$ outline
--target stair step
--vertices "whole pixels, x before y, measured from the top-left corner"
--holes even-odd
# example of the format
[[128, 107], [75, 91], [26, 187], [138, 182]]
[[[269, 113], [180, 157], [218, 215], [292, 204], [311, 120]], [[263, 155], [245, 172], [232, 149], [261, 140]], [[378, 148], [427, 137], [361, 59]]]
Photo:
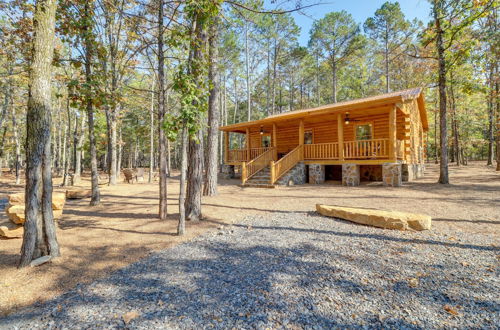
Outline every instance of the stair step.
[[245, 187], [262, 188], [275, 188], [275, 185], [267, 184], [260, 184], [248, 183], [248, 182], [243, 185], [241, 185], [241, 187]]

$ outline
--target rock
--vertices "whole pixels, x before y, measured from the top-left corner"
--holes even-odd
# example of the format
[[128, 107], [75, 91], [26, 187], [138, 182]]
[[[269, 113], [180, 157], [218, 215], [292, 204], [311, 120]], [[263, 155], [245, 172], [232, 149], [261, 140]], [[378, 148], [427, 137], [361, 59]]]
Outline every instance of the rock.
[[14, 193], [16, 194], [12, 194], [8, 195], [9, 204], [12, 205], [24, 205], [25, 201], [25, 194], [23, 193]]
[[385, 211], [373, 209], [361, 208], [355, 208], [332, 206], [317, 204], [316, 207], [317, 212], [323, 215], [347, 220], [366, 225], [382, 228], [389, 229], [406, 230], [411, 229], [419, 231], [423, 230], [427, 230], [431, 228], [431, 217], [426, 215], [394, 211]]
[[[23, 205], [9, 205], [6, 209], [6, 213], [9, 219], [14, 223], [20, 225], [24, 224], [25, 220], [25, 206]], [[53, 210], [53, 216], [55, 220], [57, 220], [61, 218], [63, 214], [63, 210], [61, 209], [59, 210]]]
[[10, 225], [6, 226], [0, 226], [0, 235], [1, 237], [10, 238], [22, 238], [23, 236], [24, 230], [23, 226], [19, 226]]
[[49, 255], [45, 256], [43, 256], [33, 260], [30, 264], [30, 267], [34, 267], [39, 266], [50, 261], [52, 257]]
[[63, 210], [65, 203], [66, 198], [66, 194], [61, 192], [56, 192], [52, 194], [52, 209], [55, 210]]
[[80, 189], [76, 190], [72, 189], [66, 191], [66, 198], [69, 199], [80, 199], [87, 198], [91, 197], [92, 193], [92, 190], [90, 189]]
[[8, 217], [12, 222], [19, 225], [24, 224], [25, 220], [25, 209], [24, 205], [8, 205], [5, 210]]
[[[62, 210], [64, 207], [66, 197], [65, 193], [54, 192], [52, 195], [52, 206], [53, 210]], [[9, 204], [14, 206], [15, 205], [24, 206], [25, 200], [25, 194], [23, 193], [16, 193], [8, 196], [9, 202]]]

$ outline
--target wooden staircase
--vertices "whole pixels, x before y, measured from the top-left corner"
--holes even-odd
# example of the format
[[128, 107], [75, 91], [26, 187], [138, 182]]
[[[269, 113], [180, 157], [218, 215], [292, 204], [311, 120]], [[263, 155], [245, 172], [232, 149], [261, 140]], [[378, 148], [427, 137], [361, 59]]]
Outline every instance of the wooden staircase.
[[250, 178], [242, 185], [245, 187], [270, 188], [274, 188], [276, 186], [272, 184], [271, 183], [271, 171], [269, 166], [266, 166], [255, 174]]

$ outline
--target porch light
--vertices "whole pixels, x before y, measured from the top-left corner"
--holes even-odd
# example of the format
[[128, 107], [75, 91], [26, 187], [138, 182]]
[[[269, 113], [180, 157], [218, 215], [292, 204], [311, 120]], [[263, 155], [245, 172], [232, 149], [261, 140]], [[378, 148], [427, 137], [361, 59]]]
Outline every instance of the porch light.
[[346, 112], [345, 117], [345, 124], [348, 125], [349, 125], [350, 121], [349, 114], [349, 112]]
[[262, 125], [260, 128], [260, 135], [263, 135], [264, 134], [263, 127]]

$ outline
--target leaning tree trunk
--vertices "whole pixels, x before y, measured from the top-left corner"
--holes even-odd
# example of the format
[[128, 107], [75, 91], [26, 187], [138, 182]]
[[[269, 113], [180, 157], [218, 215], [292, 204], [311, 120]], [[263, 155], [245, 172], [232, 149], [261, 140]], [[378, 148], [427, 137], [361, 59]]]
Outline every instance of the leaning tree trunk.
[[57, 5], [56, 0], [39, 0], [36, 4], [34, 20], [34, 35], [33, 58], [31, 65], [27, 118], [26, 158], [27, 160], [25, 198], [25, 217], [24, 232], [19, 267], [28, 266], [32, 260], [42, 256], [58, 257], [60, 252], [57, 240], [52, 208], [51, 145], [51, 85], [52, 65], [55, 34], [55, 14]]
[[158, 123], [159, 132], [158, 136], [159, 144], [159, 195], [160, 198], [159, 203], [159, 218], [164, 221], [167, 217], [167, 165], [166, 138], [165, 133], [162, 127], [166, 113], [165, 108], [165, 89], [164, 60], [165, 60], [163, 47], [164, 29], [164, 22], [163, 24], [164, 16], [164, 0], [159, 0], [158, 21], [158, 89]]
[[100, 193], [98, 183], [98, 176], [97, 157], [96, 142], [94, 128], [93, 98], [92, 95], [92, 68], [91, 68], [93, 56], [93, 41], [90, 36], [91, 30], [92, 15], [89, 2], [85, 2], [84, 13], [86, 17], [86, 24], [84, 29], [85, 47], [85, 75], [86, 83], [85, 98], [88, 121], [91, 167], [91, 179], [92, 195], [90, 203], [91, 206], [97, 206], [100, 202]]
[[211, 84], [208, 107], [208, 130], [207, 145], [206, 168], [203, 192], [203, 195], [212, 196], [217, 194], [218, 158], [217, 160], [218, 149], [219, 103], [219, 84], [220, 82], [218, 72], [218, 24], [214, 23], [211, 27], [211, 36], [209, 42], [209, 57], [210, 61], [209, 72], [209, 81]]

